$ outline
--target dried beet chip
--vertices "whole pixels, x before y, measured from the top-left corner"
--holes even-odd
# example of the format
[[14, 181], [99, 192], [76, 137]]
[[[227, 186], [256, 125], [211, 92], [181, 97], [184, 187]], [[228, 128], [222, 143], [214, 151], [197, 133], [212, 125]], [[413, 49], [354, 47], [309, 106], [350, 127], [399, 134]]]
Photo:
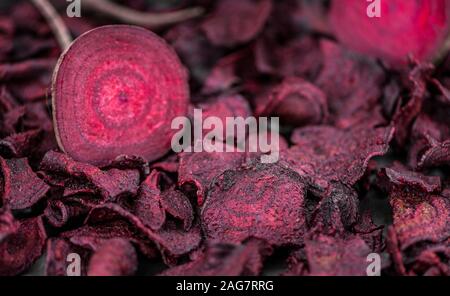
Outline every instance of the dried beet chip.
[[360, 238], [356, 236], [345, 238], [338, 238], [320, 234], [305, 240], [305, 251], [309, 275], [316, 276], [367, 276], [366, 270], [368, 265], [367, 258], [371, 251], [364, 241]]
[[37, 177], [30, 167], [26, 158], [12, 159], [8, 159], [6, 160], [0, 157], [0, 172], [3, 179], [3, 186], [2, 193], [3, 204], [5, 204], [14, 210], [22, 210], [30, 208], [43, 198], [44, 198], [50, 187]]
[[329, 181], [339, 181], [347, 185], [353, 185], [363, 176], [369, 161], [372, 157], [385, 154], [389, 148], [389, 143], [393, 136], [394, 129], [389, 127], [385, 128], [373, 128], [363, 125], [359, 125], [347, 130], [342, 130], [327, 126], [315, 126], [296, 129], [293, 133], [291, 139], [295, 146], [288, 150], [285, 156], [300, 175], [312, 178], [313, 184], [324, 189], [328, 186]]
[[450, 215], [450, 200], [438, 194], [442, 185], [438, 177], [429, 177], [416, 173], [401, 171], [392, 167], [391, 169], [386, 169], [384, 173], [388, 180], [383, 180], [383, 171], [381, 177], [382, 187], [388, 191], [393, 214], [393, 229], [399, 247], [402, 251], [411, 246], [420, 242], [429, 242], [438, 243], [450, 238], [450, 222], [448, 218]]
[[25, 157], [33, 153], [33, 152], [39, 145], [42, 139], [43, 134], [43, 130], [32, 130], [26, 132], [15, 134], [0, 140], [0, 153], [3, 157], [12, 158], [20, 158]]
[[89, 263], [88, 276], [126, 276], [133, 275], [137, 269], [137, 255], [132, 244], [127, 240], [118, 238], [105, 241], [104, 243], [92, 256]]
[[160, 202], [165, 211], [169, 214], [175, 218], [180, 219], [183, 223], [184, 229], [188, 230], [192, 227], [194, 220], [194, 211], [191, 203], [186, 195], [179, 191], [174, 188], [170, 188], [162, 193]]
[[[60, 238], [50, 238], [47, 242], [46, 255], [45, 268], [45, 272], [47, 276], [59, 276], [76, 275], [78, 271], [80, 276], [86, 275], [87, 268], [87, 264], [90, 254], [88, 250], [79, 247], [75, 245], [70, 243], [68, 240]], [[76, 262], [72, 260], [77, 260], [79, 255], [80, 263], [80, 267], [70, 264]]]
[[132, 213], [138, 217], [142, 222], [145, 226], [150, 228], [155, 231], [160, 229], [166, 221], [166, 217], [165, 212], [161, 204], [161, 193], [157, 185], [159, 176], [159, 172], [153, 171], [146, 179], [141, 185], [138, 196], [136, 198], [133, 202], [132, 209]]
[[88, 213], [92, 206], [85, 204], [81, 199], [77, 198], [65, 198], [63, 199], [59, 199], [49, 200], [46, 208], [44, 212], [44, 216], [51, 225], [57, 228], [60, 228], [64, 226], [71, 220], [82, 217]]
[[250, 239], [242, 244], [235, 244], [217, 243], [211, 242], [206, 246], [206, 250], [196, 260], [164, 271], [161, 275], [168, 276], [241, 276], [248, 275], [255, 276], [260, 274], [262, 270], [264, 258], [271, 254], [272, 250], [270, 246], [265, 241], [254, 239]]
[[174, 223], [168, 220], [163, 227], [157, 231], [152, 231], [150, 228], [146, 227], [140, 219], [125, 209], [115, 204], [104, 204], [93, 209], [87, 218], [87, 222], [91, 224], [114, 220], [121, 219], [129, 223], [131, 227], [133, 227], [137, 233], [151, 241], [159, 248], [163, 255], [171, 257], [178, 257], [188, 253], [198, 247], [201, 240], [200, 229], [198, 225], [194, 226], [187, 232], [181, 229]]
[[[59, 146], [76, 160], [98, 165], [106, 165], [120, 155], [134, 155], [143, 157], [148, 161], [155, 160], [167, 153], [170, 148], [170, 141], [175, 132], [170, 128], [172, 119], [186, 114], [189, 96], [186, 72], [175, 53], [161, 38], [147, 30], [137, 27], [122, 25], [114, 25], [97, 28], [82, 35], [71, 45], [61, 57], [55, 70], [52, 89], [55, 130]], [[77, 94], [74, 98], [66, 94]]]
[[265, 116], [272, 115], [280, 117], [281, 122], [294, 126], [300, 126], [310, 124], [319, 124], [325, 121], [328, 116], [328, 112], [327, 99], [324, 93], [314, 85], [302, 79], [293, 77], [288, 77], [281, 84], [274, 87], [265, 95], [257, 100], [256, 114], [260, 116]]
[[359, 201], [357, 192], [353, 189], [341, 183], [331, 181], [329, 190], [323, 194], [319, 203], [313, 211], [310, 224], [315, 225], [323, 225], [322, 233], [325, 233], [325, 229], [330, 232], [341, 231], [345, 229], [350, 229], [351, 226], [355, 225], [359, 218]]
[[207, 188], [212, 180], [226, 170], [235, 168], [239, 166], [244, 162], [245, 154], [238, 152], [228, 152], [224, 153], [218, 152], [211, 152], [211, 153], [203, 151], [204, 152], [192, 153], [183, 152], [179, 154], [178, 184], [182, 187], [188, 185], [194, 185], [196, 189], [198, 204], [202, 205], [206, 194]]
[[201, 213], [205, 234], [208, 238], [226, 242], [240, 242], [249, 237], [261, 238], [276, 246], [294, 244], [298, 244], [302, 242], [305, 225], [304, 200], [306, 192], [301, 178], [298, 174], [281, 164], [265, 164], [254, 162], [234, 170], [228, 170], [218, 177], [211, 183], [206, 201]]
[[211, 16], [202, 23], [202, 28], [210, 42], [215, 45], [231, 47], [237, 45], [250, 41], [258, 35], [263, 28], [271, 13], [272, 9], [272, 0], [244, 0], [240, 1], [226, 0], [220, 0]]
[[430, 61], [445, 53], [444, 48], [449, 32], [449, 26], [450, 4], [444, 0], [407, 1], [397, 0], [381, 1], [379, 11], [380, 17], [375, 19], [367, 16], [368, 12], [375, 13], [365, 1], [351, 0], [344, 5], [338, 0], [332, 0], [330, 15], [331, 25], [339, 40], [347, 46], [362, 53], [380, 58], [394, 66], [401, 66], [407, 62], [409, 55], [413, 55], [419, 59]]
[[19, 222], [15, 220], [11, 212], [12, 211], [10, 211], [3, 208], [1, 209], [0, 210], [0, 245], [8, 236], [17, 232], [20, 226]]
[[382, 84], [385, 78], [385, 75], [381, 67], [373, 60], [357, 55], [346, 50], [335, 43], [327, 40], [320, 41], [320, 47], [324, 58], [323, 67], [315, 83], [325, 94], [328, 99], [329, 109], [331, 118], [335, 123], [337, 127], [346, 128], [350, 127], [363, 120], [365, 121], [374, 117], [374, 108], [381, 94]]
[[143, 176], [147, 176], [150, 172], [149, 164], [148, 163], [144, 158], [137, 156], [132, 156], [122, 155], [120, 156], [119, 156], [106, 166], [102, 169], [104, 169], [108, 170], [114, 168], [122, 170], [138, 169], [140, 172], [142, 177]]
[[88, 164], [77, 162], [65, 154], [58, 153], [50, 150], [45, 156], [41, 163], [41, 168], [51, 179], [54, 174], [57, 178], [63, 176], [70, 178], [81, 179], [86, 180], [101, 194], [103, 198], [113, 200], [122, 195], [131, 194], [133, 195], [137, 193], [140, 178], [139, 171], [134, 169], [128, 170], [111, 169], [107, 171], [103, 171], [94, 166]]
[[78, 247], [92, 251], [96, 251], [108, 240], [118, 238], [122, 238], [130, 241], [137, 246], [140, 252], [150, 259], [156, 258], [158, 251], [152, 242], [136, 233], [134, 229], [126, 221], [118, 220], [110, 221], [100, 224], [86, 225], [71, 231], [64, 232], [61, 237], [66, 238], [74, 245]]
[[39, 218], [30, 218], [20, 221], [20, 226], [17, 231], [7, 237], [4, 241], [0, 242], [0, 275], [5, 276], [17, 275], [28, 269], [41, 255], [45, 244], [46, 234], [42, 223], [42, 219], [38, 217]]
[[444, 165], [450, 166], [450, 139], [441, 143], [436, 144], [424, 153], [421, 158], [417, 166], [421, 169], [426, 168], [435, 167], [439, 166]]
[[[238, 117], [247, 118], [252, 115], [251, 109], [246, 99], [242, 96], [238, 94], [231, 95], [223, 95], [208, 101], [200, 103], [195, 106], [196, 109], [202, 109], [202, 118], [215, 117], [219, 118], [223, 125], [224, 130], [223, 135], [217, 135], [217, 138], [222, 141], [227, 138], [226, 127], [227, 118], [236, 118]], [[203, 128], [203, 135], [206, 135], [213, 130], [204, 128]], [[198, 118], [195, 118], [193, 112], [190, 112], [195, 121]]]

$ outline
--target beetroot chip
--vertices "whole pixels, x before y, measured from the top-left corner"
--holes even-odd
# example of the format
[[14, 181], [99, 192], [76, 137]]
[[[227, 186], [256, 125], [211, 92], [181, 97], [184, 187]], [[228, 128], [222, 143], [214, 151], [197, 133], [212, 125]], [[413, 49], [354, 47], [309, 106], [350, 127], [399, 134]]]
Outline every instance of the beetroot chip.
[[145, 226], [150, 228], [153, 230], [158, 230], [162, 227], [166, 220], [165, 212], [161, 204], [161, 192], [157, 186], [158, 176], [159, 174], [154, 170], [146, 179], [141, 185], [138, 196], [136, 198], [133, 203], [132, 210], [133, 214], [137, 216], [141, 220]]
[[92, 224], [106, 222], [104, 221], [122, 220], [126, 221], [134, 232], [152, 242], [159, 248], [163, 255], [171, 257], [178, 257], [188, 253], [198, 247], [201, 240], [200, 229], [198, 225], [192, 228], [187, 232], [179, 228], [176, 224], [171, 221], [167, 221], [163, 227], [157, 231], [154, 231], [144, 225], [140, 219], [122, 207], [115, 204], [104, 204], [104, 205], [96, 207], [90, 214], [87, 219], [88, 223]]
[[404, 250], [413, 245], [423, 242], [427, 242], [438, 243], [447, 240], [450, 236], [450, 222], [448, 218], [450, 215], [450, 200], [439, 194], [441, 190], [441, 184], [438, 177], [429, 177], [416, 173], [405, 171], [394, 167], [381, 173], [380, 182], [389, 193], [390, 202], [393, 212], [393, 228], [400, 250]]
[[26, 132], [12, 135], [0, 141], [0, 155], [9, 158], [20, 158], [25, 157], [32, 153], [40, 143], [42, 139], [43, 134], [42, 130], [33, 130]]
[[450, 139], [441, 143], [434, 143], [432, 147], [425, 152], [422, 156], [418, 164], [418, 168], [427, 168], [441, 166], [443, 165], [450, 166]]
[[231, 47], [237, 45], [250, 41], [258, 35], [263, 28], [272, 10], [272, 0], [244, 0], [240, 1], [226, 0], [220, 0], [217, 5], [212, 15], [202, 24], [202, 28], [210, 42], [215, 45]]
[[167, 213], [176, 218], [182, 221], [185, 230], [189, 230], [192, 226], [194, 221], [194, 211], [191, 203], [186, 195], [179, 191], [174, 188], [170, 188], [162, 193], [161, 198], [161, 205]]
[[237, 169], [226, 171], [211, 184], [206, 201], [201, 213], [205, 234], [208, 238], [226, 242], [240, 242], [251, 236], [263, 239], [273, 245], [298, 244], [302, 242], [305, 224], [304, 201], [306, 192], [302, 180], [298, 174], [280, 164], [265, 164], [254, 162]]
[[81, 218], [86, 215], [89, 211], [91, 207], [78, 198], [66, 198], [62, 199], [57, 199], [49, 200], [46, 208], [44, 212], [44, 216], [51, 225], [57, 228], [60, 228], [64, 226], [74, 219]]
[[137, 246], [140, 252], [150, 259], [157, 257], [157, 250], [153, 243], [147, 239], [141, 236], [125, 221], [119, 220], [110, 221], [100, 224], [86, 225], [71, 231], [64, 232], [61, 236], [68, 239], [74, 246], [91, 251], [96, 251], [107, 241], [111, 239], [121, 238], [130, 241]]
[[[47, 241], [46, 258], [45, 271], [47, 276], [59, 276], [76, 275], [79, 271], [79, 275], [86, 276], [87, 265], [86, 267], [90, 254], [91, 253], [87, 250], [70, 243], [68, 240], [60, 238], [51, 238]], [[81, 260], [80, 270], [76, 270], [77, 267], [70, 268], [71, 260], [78, 259], [78, 255]]]
[[140, 177], [139, 171], [135, 169], [127, 170], [111, 169], [107, 171], [103, 171], [94, 166], [74, 161], [73, 159], [66, 155], [52, 151], [49, 151], [45, 156], [41, 163], [41, 169], [49, 175], [59, 177], [76, 178], [88, 181], [92, 187], [96, 189], [101, 196], [106, 199], [114, 199], [122, 195], [131, 194], [136, 194], [138, 188]]
[[382, 84], [384, 80], [384, 74], [381, 67], [374, 61], [347, 51], [334, 42], [325, 40], [320, 43], [321, 50], [324, 57], [323, 67], [315, 83], [325, 94], [328, 99], [331, 119], [338, 127], [345, 128], [350, 127], [359, 122], [374, 117], [374, 109], [378, 99], [381, 94]]
[[137, 255], [133, 246], [130, 242], [124, 239], [118, 239], [106, 240], [103, 245], [93, 254], [90, 260], [88, 270], [88, 276], [129, 276], [134, 274], [137, 269]]
[[308, 124], [319, 124], [326, 120], [328, 115], [328, 110], [327, 99], [324, 93], [314, 85], [302, 79], [293, 77], [288, 77], [281, 84], [274, 87], [265, 95], [257, 100], [256, 114], [263, 116], [273, 115], [280, 117], [281, 122], [294, 126], [300, 126]]
[[1, 177], [3, 180], [0, 184], [3, 184], [2, 194], [3, 198], [3, 204], [7, 205], [14, 210], [22, 210], [30, 208], [44, 197], [49, 189], [49, 186], [35, 174], [30, 167], [26, 158], [14, 159], [8, 159], [6, 160], [0, 157], [0, 169]]
[[305, 239], [305, 250], [309, 275], [316, 276], [367, 276], [366, 270], [368, 265], [367, 256], [371, 253], [370, 249], [362, 239], [356, 236], [343, 239], [320, 234], [312, 238]]
[[5, 276], [17, 275], [28, 269], [34, 262], [37, 259], [41, 256], [46, 240], [46, 233], [42, 223], [42, 219], [38, 217], [39, 218], [30, 218], [20, 221], [20, 226], [17, 231], [11, 234], [4, 240], [0, 244], [0, 275]]
[[342, 130], [326, 126], [315, 126], [296, 129], [293, 133], [291, 139], [295, 146], [288, 150], [286, 157], [300, 175], [311, 177], [314, 184], [323, 188], [328, 186], [329, 181], [339, 181], [348, 185], [354, 185], [364, 174], [370, 159], [375, 156], [383, 155], [389, 150], [389, 143], [392, 138], [394, 132], [393, 128], [372, 128], [365, 125], [359, 125], [347, 130]]
[[244, 162], [245, 154], [237, 152], [232, 153], [210, 152], [212, 153], [207, 152], [191, 153], [184, 152], [179, 154], [179, 160], [178, 183], [180, 186], [191, 185], [195, 186], [199, 206], [203, 203], [207, 189], [211, 181], [226, 170], [236, 168]]
[[8, 236], [17, 232], [20, 226], [19, 222], [15, 220], [11, 212], [11, 211], [4, 209], [0, 209], [0, 243], [2, 243]]
[[163, 272], [161, 275], [168, 276], [255, 276], [261, 274], [264, 259], [272, 252], [271, 247], [264, 241], [256, 239], [250, 239], [242, 244], [210, 243], [206, 246], [206, 250], [194, 261], [178, 266], [172, 268]]

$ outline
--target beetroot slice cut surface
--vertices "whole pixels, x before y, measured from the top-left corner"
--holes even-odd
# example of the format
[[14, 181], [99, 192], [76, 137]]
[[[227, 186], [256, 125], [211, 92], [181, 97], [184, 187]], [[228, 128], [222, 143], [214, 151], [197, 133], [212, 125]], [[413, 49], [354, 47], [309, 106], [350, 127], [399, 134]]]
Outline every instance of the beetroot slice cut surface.
[[88, 32], [78, 38], [61, 57], [54, 73], [52, 88], [52, 101], [55, 130], [60, 148], [76, 160], [97, 165], [106, 165], [121, 155], [131, 155], [143, 157], [148, 161], [155, 160], [169, 151], [171, 138], [175, 131], [170, 129], [172, 118], [186, 115], [189, 96], [186, 72], [175, 53], [161, 38], [149, 31], [138, 27], [122, 25], [100, 27]]
[[450, 3], [445, 0], [419, 0], [407, 1], [399, 0], [381, 1], [380, 11], [382, 15], [378, 18], [368, 18], [366, 11], [369, 4], [365, 1], [351, 0], [342, 5], [342, 1], [334, 0], [331, 5], [330, 18], [331, 25], [340, 41], [350, 48], [359, 52], [378, 57], [394, 65], [406, 63], [410, 54], [421, 60], [430, 60], [440, 53], [448, 35], [449, 29]]
[[249, 237], [264, 239], [272, 245], [301, 244], [305, 226], [304, 201], [306, 190], [301, 178], [298, 174], [280, 164], [273, 164], [269, 165], [254, 162], [235, 170], [227, 170], [211, 184], [206, 201], [201, 214], [205, 233], [208, 238], [226, 242], [240, 242]]

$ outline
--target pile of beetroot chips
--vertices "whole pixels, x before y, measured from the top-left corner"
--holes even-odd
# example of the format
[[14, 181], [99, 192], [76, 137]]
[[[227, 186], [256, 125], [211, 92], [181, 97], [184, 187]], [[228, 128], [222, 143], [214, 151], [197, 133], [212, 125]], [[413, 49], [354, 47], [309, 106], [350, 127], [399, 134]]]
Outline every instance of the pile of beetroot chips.
[[[71, 275], [398, 275], [450, 275], [450, 56], [447, 49], [450, 27], [450, 5], [444, 0], [390, 0], [375, 8], [373, 2], [350, 0], [313, 1], [301, 0], [201, 0], [181, 1], [107, 0], [132, 10], [159, 14], [202, 6], [203, 14], [184, 21], [172, 21], [156, 26], [134, 23], [100, 11], [82, 9], [82, 18], [66, 17], [66, 1], [44, 1], [55, 7], [75, 42], [62, 48], [53, 28], [33, 1], [0, 1], [0, 275], [41, 274], [60, 276]], [[245, 150], [232, 152], [174, 152], [170, 145], [176, 130], [171, 127], [173, 118], [184, 115], [192, 121], [199, 108], [205, 117], [279, 117], [279, 133], [278, 162], [262, 163], [263, 151]]]

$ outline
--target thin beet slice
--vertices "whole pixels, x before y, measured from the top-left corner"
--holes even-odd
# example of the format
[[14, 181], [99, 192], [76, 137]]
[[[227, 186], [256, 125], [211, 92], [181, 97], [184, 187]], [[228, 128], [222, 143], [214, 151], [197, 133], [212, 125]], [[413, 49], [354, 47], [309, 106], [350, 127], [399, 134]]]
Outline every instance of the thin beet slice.
[[191, 203], [186, 195], [179, 191], [174, 188], [170, 188], [162, 193], [160, 202], [165, 211], [169, 214], [175, 218], [180, 219], [183, 223], [184, 229], [188, 230], [192, 227], [194, 220], [194, 211]]
[[51, 225], [57, 228], [60, 228], [66, 225], [71, 221], [75, 219], [80, 218], [84, 216], [88, 213], [92, 206], [85, 203], [81, 198], [77, 197], [71, 197], [73, 198], [53, 199], [48, 201], [47, 206], [44, 212], [44, 216]]
[[136, 169], [127, 170], [111, 169], [103, 171], [94, 166], [87, 164], [75, 161], [70, 157], [64, 154], [52, 151], [48, 151], [40, 165], [41, 170], [45, 172], [49, 181], [54, 185], [65, 186], [70, 184], [74, 181], [84, 181], [84, 188], [93, 188], [105, 199], [114, 199], [122, 195], [132, 194], [133, 196], [137, 192], [140, 179], [139, 171]]
[[256, 276], [260, 274], [262, 270], [265, 257], [271, 254], [272, 250], [270, 246], [264, 241], [256, 239], [251, 239], [242, 244], [217, 243], [211, 242], [206, 246], [206, 250], [194, 261], [168, 269], [161, 274], [165, 276], [246, 276]]
[[438, 176], [428, 176], [415, 172], [411, 172], [397, 164], [393, 167], [384, 169], [380, 172], [378, 181], [381, 188], [388, 192], [393, 213], [393, 231], [398, 242], [397, 244], [401, 251], [405, 250], [409, 247], [423, 242], [434, 243], [439, 243], [450, 238], [450, 222], [448, 218], [450, 215], [450, 200], [444, 196], [440, 195], [441, 191], [441, 182]]
[[46, 255], [45, 268], [45, 272], [47, 276], [67, 276], [68, 272], [74, 272], [77, 270], [72, 270], [69, 265], [71, 264], [71, 259], [70, 255], [76, 255], [80, 256], [81, 262], [80, 269], [79, 271], [82, 276], [86, 275], [88, 259], [89, 259], [90, 253], [87, 249], [84, 249], [80, 247], [70, 243], [67, 239], [61, 238], [50, 238], [47, 242]]
[[234, 169], [241, 165], [245, 159], [245, 154], [238, 152], [206, 152], [204, 151], [196, 153], [184, 152], [179, 154], [178, 184], [181, 186], [194, 185], [197, 196], [198, 204], [202, 205], [204, 201], [208, 186], [213, 179], [228, 169]]
[[20, 226], [17, 231], [7, 237], [4, 241], [0, 242], [0, 275], [5, 276], [17, 275], [28, 269], [41, 255], [45, 244], [46, 234], [41, 217], [30, 218], [20, 221]]
[[329, 181], [339, 181], [348, 185], [354, 185], [363, 175], [371, 158], [385, 154], [389, 148], [389, 144], [393, 136], [394, 129], [389, 127], [385, 128], [372, 128], [363, 124], [359, 125], [347, 130], [343, 130], [328, 126], [314, 126], [296, 129], [293, 133], [291, 139], [295, 146], [288, 150], [286, 157], [299, 174], [312, 179], [313, 184], [319, 187], [325, 188], [329, 185]]
[[118, 238], [105, 241], [103, 245], [93, 254], [90, 260], [88, 270], [88, 276], [128, 276], [132, 275], [136, 272], [138, 263], [137, 259], [137, 255], [132, 244], [127, 240]]
[[188, 253], [198, 247], [201, 240], [200, 229], [198, 225], [194, 226], [188, 231], [183, 230], [171, 221], [167, 221], [163, 227], [157, 231], [154, 231], [144, 225], [144, 223], [136, 216], [127, 210], [120, 206], [115, 204], [104, 204], [93, 209], [87, 218], [87, 222], [92, 225], [99, 223], [103, 223], [106, 221], [122, 220], [126, 221], [134, 232], [150, 241], [152, 241], [166, 258], [177, 257]]
[[122, 25], [114, 25], [97, 28], [82, 35], [71, 45], [61, 57], [54, 73], [52, 92], [53, 111], [55, 130], [60, 148], [77, 160], [97, 165], [106, 165], [120, 155], [131, 155], [140, 156], [149, 161], [157, 159], [169, 151], [171, 138], [175, 131], [170, 128], [172, 119], [186, 114], [189, 95], [186, 72], [175, 53], [161, 38], [149, 31], [138, 27]]
[[3, 184], [3, 189], [0, 188], [0, 192], [2, 192], [3, 203], [5, 204], [14, 210], [22, 210], [30, 208], [43, 198], [44, 198], [50, 187], [33, 172], [26, 158], [12, 159], [8, 159], [6, 160], [0, 157], [0, 176], [3, 180], [0, 184]]
[[42, 140], [43, 136], [43, 131], [38, 129], [12, 135], [0, 141], [0, 155], [9, 158], [20, 158], [25, 157], [33, 153], [35, 148], [39, 146]]
[[157, 171], [153, 171], [140, 186], [139, 193], [135, 200], [133, 202], [131, 209], [133, 214], [137, 216], [141, 220], [145, 226], [150, 228], [155, 231], [160, 229], [166, 221], [166, 217], [165, 212], [161, 204], [161, 194], [160, 190], [157, 185], [159, 177], [159, 173]]
[[4, 208], [0, 210], [0, 243], [1, 243], [10, 235], [14, 233], [18, 230], [20, 226], [19, 222], [15, 220], [10, 210], [6, 210]]
[[344, 6], [340, 0], [332, 0], [330, 15], [331, 25], [339, 40], [348, 47], [361, 53], [378, 57], [395, 66], [400, 66], [406, 63], [409, 55], [414, 55], [417, 59], [430, 61], [446, 53], [444, 48], [450, 28], [449, 24], [450, 6], [447, 0], [416, 0], [408, 1], [398, 0], [380, 1], [380, 17], [369, 18], [367, 14], [369, 4], [365, 1], [354, 0], [346, 1]]
[[211, 183], [206, 201], [201, 214], [205, 234], [208, 238], [226, 242], [240, 242], [251, 236], [263, 239], [274, 245], [301, 244], [305, 227], [304, 199], [306, 195], [304, 182], [299, 175], [282, 164], [263, 164], [256, 161], [248, 165], [245, 165], [235, 170], [226, 171]]
[[367, 257], [371, 252], [371, 251], [364, 241], [359, 237], [337, 238], [320, 234], [312, 238], [308, 238], [305, 242], [305, 251], [309, 273], [308, 274], [312, 276], [366, 276], [367, 274], [366, 270], [368, 266]]
[[271, 88], [269, 92], [257, 100], [256, 114], [263, 116], [271, 115], [280, 117], [281, 122], [294, 126], [300, 126], [310, 124], [319, 124], [328, 118], [328, 110], [327, 99], [324, 93], [314, 85], [300, 78], [292, 77], [287, 77], [282, 83]]
[[210, 42], [215, 45], [231, 47], [237, 45], [250, 41], [262, 30], [270, 15], [272, 10], [272, 0], [244, 0], [240, 1], [228, 0], [220, 0], [211, 16], [202, 23], [202, 28]]

